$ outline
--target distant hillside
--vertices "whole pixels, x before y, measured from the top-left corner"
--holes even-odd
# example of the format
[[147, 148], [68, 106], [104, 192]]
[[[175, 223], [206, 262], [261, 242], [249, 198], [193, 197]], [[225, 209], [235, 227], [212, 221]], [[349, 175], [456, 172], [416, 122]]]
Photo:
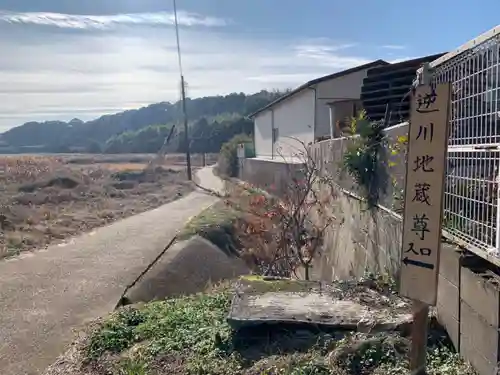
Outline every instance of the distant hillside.
[[[216, 153], [220, 151], [222, 144], [228, 141], [236, 135], [244, 133], [250, 135], [253, 133], [253, 121], [239, 114], [222, 114], [215, 117], [202, 117], [190, 124], [190, 148], [193, 153]], [[165, 138], [170, 132], [172, 125], [149, 126], [134, 132], [132, 131], [124, 132], [116, 136], [111, 137], [106, 143], [103, 148], [104, 153], [154, 153], [158, 151], [163, 144]], [[166, 152], [186, 152], [185, 139], [183, 126], [176, 127]]]
[[[126, 152], [156, 152], [161, 145], [165, 136], [173, 124], [180, 124], [183, 118], [181, 102], [172, 103], [162, 102], [135, 110], [130, 110], [111, 115], [106, 115], [94, 120], [86, 122], [76, 119], [66, 122], [59, 121], [29, 122], [9, 130], [0, 136], [0, 152], [111, 152], [115, 153]], [[212, 96], [186, 100], [188, 115], [194, 138], [192, 147], [200, 147], [200, 138], [225, 139], [227, 134], [240, 130], [252, 131], [246, 116], [281, 96], [282, 92], [263, 91], [250, 95], [235, 93], [224, 96]], [[176, 146], [171, 151], [184, 148], [180, 137], [182, 130], [178, 129]], [[220, 148], [219, 141], [210, 143], [210, 148]]]

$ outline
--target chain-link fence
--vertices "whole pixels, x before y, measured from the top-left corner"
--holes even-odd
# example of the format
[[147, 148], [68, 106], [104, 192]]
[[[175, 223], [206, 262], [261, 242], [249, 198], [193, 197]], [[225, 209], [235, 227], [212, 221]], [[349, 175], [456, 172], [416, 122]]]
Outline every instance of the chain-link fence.
[[500, 197], [498, 192], [500, 154], [500, 110], [499, 106], [500, 94], [499, 68], [500, 64], [500, 28], [489, 31], [455, 51], [440, 58], [430, 64], [434, 83], [452, 82], [453, 90], [450, 118], [450, 131], [445, 199], [444, 229], [448, 234], [481, 255], [499, 257], [500, 236], [498, 211], [500, 206]]

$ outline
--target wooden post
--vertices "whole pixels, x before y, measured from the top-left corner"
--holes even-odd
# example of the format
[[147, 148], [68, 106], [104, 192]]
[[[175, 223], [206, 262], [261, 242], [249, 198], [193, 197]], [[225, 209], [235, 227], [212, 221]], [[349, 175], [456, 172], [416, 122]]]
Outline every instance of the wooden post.
[[410, 357], [410, 369], [412, 375], [426, 375], [426, 357], [427, 345], [428, 323], [429, 306], [419, 301], [415, 300], [413, 302], [413, 320], [411, 336], [412, 343]]
[[448, 139], [448, 129], [451, 86], [448, 82], [436, 86], [422, 85], [417, 88], [412, 98], [412, 108], [408, 136], [407, 168], [406, 177], [400, 281], [400, 294], [413, 300], [412, 346], [410, 356], [410, 369], [412, 375], [425, 375], [429, 307], [437, 304], [437, 289], [441, 242], [441, 233]]

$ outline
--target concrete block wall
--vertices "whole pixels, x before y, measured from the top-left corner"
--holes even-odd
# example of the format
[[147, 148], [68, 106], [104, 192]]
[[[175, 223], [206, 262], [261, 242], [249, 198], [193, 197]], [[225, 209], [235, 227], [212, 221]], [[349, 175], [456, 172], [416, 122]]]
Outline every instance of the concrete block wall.
[[[335, 186], [318, 186], [322, 201], [328, 200], [325, 208], [331, 217], [335, 217], [334, 224], [326, 234], [325, 245], [320, 256], [313, 266], [313, 277], [324, 280], [343, 279], [363, 276], [368, 271], [380, 271], [387, 272], [397, 279], [400, 262], [402, 223], [401, 217], [393, 211], [397, 210], [394, 200], [395, 191], [400, 190], [404, 183], [405, 165], [402, 155], [397, 166], [390, 171], [391, 180], [398, 184], [382, 187], [378, 208], [367, 209], [366, 203], [359, 199], [362, 193], [359, 188], [341, 168], [343, 150], [350, 144], [348, 139], [319, 142], [312, 153], [323, 172], [334, 179]], [[500, 282], [499, 271], [486, 261], [452, 244], [444, 242], [442, 247], [438, 283], [437, 317], [441, 324], [445, 327], [454, 346], [465, 359], [470, 362], [480, 375], [500, 375]], [[272, 185], [282, 190], [286, 185], [282, 180], [290, 177], [290, 167], [272, 161], [246, 159], [241, 178], [265, 189]], [[406, 126], [392, 129], [388, 137], [394, 139], [406, 133]]]
[[440, 264], [438, 280], [438, 295], [436, 308], [439, 322], [445, 327], [452, 342], [456, 350], [459, 351], [460, 335], [460, 272], [462, 252], [457, 250], [455, 246], [448, 244], [443, 244], [441, 249]]
[[466, 256], [462, 259], [460, 271], [460, 352], [477, 370], [481, 374], [499, 374], [500, 350], [500, 278], [488, 263], [473, 256]]
[[[320, 173], [333, 179], [333, 195], [331, 183], [324, 183], [318, 186], [319, 193], [328, 201], [326, 206], [331, 216], [337, 218], [332, 226], [327, 229], [323, 253], [316, 265], [323, 279], [330, 279], [362, 276], [367, 272], [386, 272], [397, 279], [400, 260], [400, 246], [402, 235], [402, 223], [400, 215], [396, 212], [400, 203], [395, 201], [394, 196], [404, 186], [405, 170], [404, 154], [393, 155], [386, 149], [380, 149], [381, 157], [386, 163], [379, 166], [379, 183], [378, 187], [379, 208], [371, 209], [361, 199], [365, 194], [343, 167], [343, 156], [354, 140], [347, 138], [324, 141], [314, 144], [311, 153], [320, 169]], [[406, 135], [408, 130], [407, 124], [391, 128], [387, 132], [387, 139], [389, 143], [395, 144], [400, 136]], [[387, 167], [389, 160], [393, 166]]]
[[[445, 328], [455, 348], [466, 360], [470, 362], [480, 375], [500, 375], [500, 277], [490, 264], [467, 251], [461, 250], [455, 245], [444, 242], [442, 246], [438, 282], [438, 296], [436, 308], [438, 320]], [[400, 257], [402, 222], [382, 209], [368, 210], [363, 202], [344, 193], [340, 192], [337, 197], [332, 198], [328, 208], [331, 215], [340, 218], [326, 235], [325, 241], [327, 245], [315, 267], [313, 275], [323, 280], [343, 279], [362, 276], [367, 271], [378, 272], [388, 272], [397, 279], [400, 262]]]
[[248, 158], [242, 160], [239, 172], [239, 177], [244, 181], [248, 182], [277, 196], [282, 196], [286, 191], [290, 183], [290, 178], [293, 176], [298, 178], [303, 167], [303, 164], [295, 162], [288, 163], [282, 160], [269, 160], [257, 158]]
[[323, 208], [328, 216], [336, 219], [333, 223], [325, 232], [324, 246], [320, 257], [313, 266], [314, 274], [323, 280], [330, 280], [362, 277], [367, 272], [387, 272], [396, 278], [400, 261], [400, 246], [402, 230], [402, 222], [391, 214], [382, 210], [366, 210], [366, 204], [357, 199], [338, 190], [332, 194], [330, 189], [320, 190], [320, 200], [327, 203]]

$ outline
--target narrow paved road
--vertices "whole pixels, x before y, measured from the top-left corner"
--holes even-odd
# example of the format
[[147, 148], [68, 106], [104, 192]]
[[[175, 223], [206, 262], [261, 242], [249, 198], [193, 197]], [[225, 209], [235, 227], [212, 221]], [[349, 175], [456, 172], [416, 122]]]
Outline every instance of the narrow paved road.
[[[196, 190], [184, 198], [158, 208], [123, 220], [73, 239], [64, 246], [55, 245], [43, 250], [0, 263], [0, 375], [35, 375], [44, 371], [74, 338], [74, 333], [86, 322], [106, 314], [113, 309], [125, 287], [153, 260], [189, 218], [215, 202], [217, 198]], [[222, 182], [212, 174], [212, 168], [208, 167], [198, 171], [197, 177], [200, 185], [216, 190], [222, 189]]]

